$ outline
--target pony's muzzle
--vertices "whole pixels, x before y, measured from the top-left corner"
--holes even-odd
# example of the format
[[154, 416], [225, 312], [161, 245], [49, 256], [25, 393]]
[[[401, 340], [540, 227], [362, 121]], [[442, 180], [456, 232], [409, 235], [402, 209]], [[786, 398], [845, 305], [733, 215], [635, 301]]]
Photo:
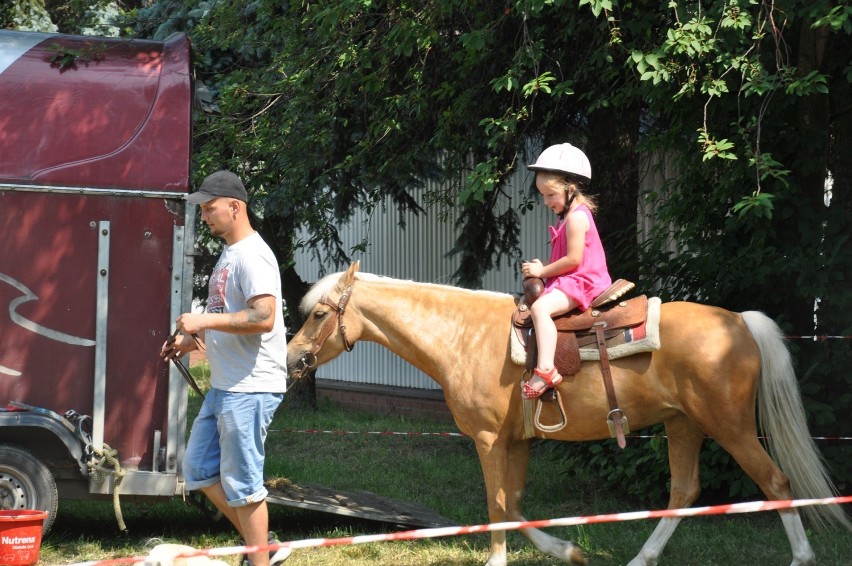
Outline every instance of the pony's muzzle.
[[306, 352], [298, 359], [299, 367], [292, 369], [291, 375], [294, 379], [298, 379], [302, 377], [304, 373], [316, 366], [317, 360], [316, 355], [310, 352]]

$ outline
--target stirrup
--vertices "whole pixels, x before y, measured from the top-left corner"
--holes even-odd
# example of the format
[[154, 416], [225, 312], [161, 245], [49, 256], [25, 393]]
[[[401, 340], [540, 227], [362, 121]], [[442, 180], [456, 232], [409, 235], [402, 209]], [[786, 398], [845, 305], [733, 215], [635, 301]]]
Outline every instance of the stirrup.
[[533, 374], [537, 375], [543, 379], [546, 385], [543, 389], [538, 390], [529, 385], [529, 381], [522, 383], [522, 397], [530, 400], [539, 398], [541, 395], [549, 389], [556, 387], [562, 381], [562, 377], [558, 372], [554, 366], [549, 372], [545, 374], [538, 368], [533, 369]]

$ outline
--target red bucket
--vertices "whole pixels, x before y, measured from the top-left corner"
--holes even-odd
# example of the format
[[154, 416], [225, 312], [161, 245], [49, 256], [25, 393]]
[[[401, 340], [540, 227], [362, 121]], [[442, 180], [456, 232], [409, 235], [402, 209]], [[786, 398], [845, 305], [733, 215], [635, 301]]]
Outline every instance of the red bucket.
[[30, 566], [38, 563], [44, 518], [48, 516], [47, 512], [38, 510], [0, 510], [0, 563], [4, 566]]

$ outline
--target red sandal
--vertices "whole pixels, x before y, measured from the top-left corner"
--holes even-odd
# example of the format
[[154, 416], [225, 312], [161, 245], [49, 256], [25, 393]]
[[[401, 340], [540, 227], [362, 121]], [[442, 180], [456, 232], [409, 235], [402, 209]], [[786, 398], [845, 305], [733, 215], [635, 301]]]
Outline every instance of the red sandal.
[[557, 386], [562, 381], [562, 377], [554, 367], [549, 372], [545, 373], [538, 368], [533, 369], [533, 374], [539, 376], [544, 380], [546, 387], [540, 390], [538, 390], [529, 385], [529, 380], [522, 384], [522, 397], [531, 400], [536, 399], [549, 389]]

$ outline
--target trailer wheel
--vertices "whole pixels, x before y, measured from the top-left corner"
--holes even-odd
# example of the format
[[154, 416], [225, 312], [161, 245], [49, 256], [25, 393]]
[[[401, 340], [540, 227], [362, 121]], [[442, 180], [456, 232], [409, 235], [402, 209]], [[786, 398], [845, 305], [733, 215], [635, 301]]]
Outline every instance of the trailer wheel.
[[29, 509], [47, 511], [48, 515], [43, 524], [43, 535], [47, 534], [56, 516], [58, 505], [58, 495], [56, 483], [48, 468], [36, 457], [28, 451], [18, 446], [6, 444], [0, 444], [0, 508], [9, 510], [20, 509]]

